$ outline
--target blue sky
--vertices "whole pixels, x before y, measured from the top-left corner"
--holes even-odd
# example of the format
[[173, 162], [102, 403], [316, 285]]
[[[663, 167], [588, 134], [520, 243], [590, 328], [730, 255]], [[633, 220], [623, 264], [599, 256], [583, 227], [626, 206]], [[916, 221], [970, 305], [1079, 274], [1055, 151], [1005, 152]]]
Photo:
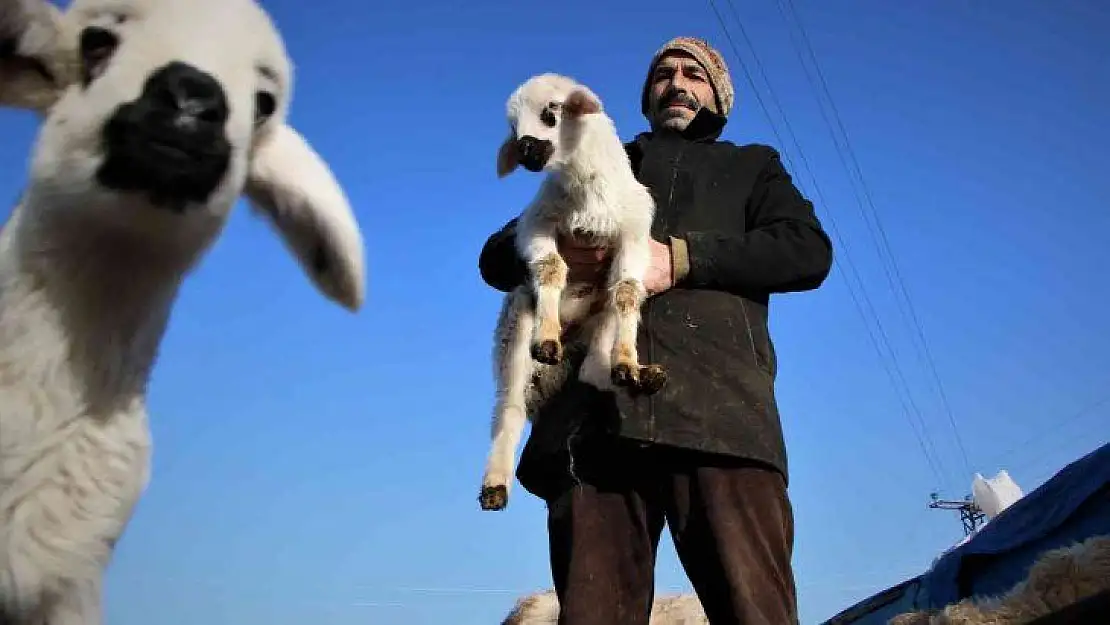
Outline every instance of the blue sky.
[[[505, 130], [503, 98], [530, 74], [553, 70], [576, 76], [598, 92], [626, 138], [643, 129], [638, 95], [646, 63], [657, 46], [676, 33], [706, 35], [726, 53], [738, 89], [737, 108], [724, 137], [782, 147], [805, 192], [817, 200], [826, 227], [839, 231], [838, 268], [820, 291], [773, 300], [772, 329], [781, 364], [779, 394], [789, 447], [797, 531], [795, 562], [803, 623], [812, 623], [921, 569], [962, 535], [955, 515], [925, 508], [931, 490], [959, 498], [968, 490], [972, 471], [1007, 469], [1027, 491], [1069, 461], [1107, 441], [1110, 341], [1106, 325], [1110, 181], [1095, 172], [1106, 164], [1110, 11], [1088, 1], [953, 4], [795, 1], [913, 303], [970, 463], [964, 462], [929, 368], [918, 356], [869, 230], [840, 159], [777, 2], [734, 4], [810, 167], [804, 168], [727, 3], [717, 3], [785, 143], [775, 137], [709, 4], [641, 1], [536, 3], [480, 2], [365, 3], [352, 0], [267, 1], [299, 69], [291, 119], [331, 163], [354, 203], [365, 234], [370, 272], [366, 309], [354, 317], [319, 299], [265, 226], [242, 210], [181, 293], [149, 394], [155, 449], [153, 480], [111, 566], [107, 590], [108, 623], [137, 625], [156, 615], [162, 625], [285, 624], [486, 624], [498, 622], [519, 595], [549, 585], [543, 506], [521, 490], [504, 514], [481, 513], [474, 499], [486, 453], [491, 400], [490, 339], [500, 296], [480, 282], [475, 262], [485, 236], [524, 206], [539, 180], [533, 175], [496, 180], [493, 157]], [[871, 300], [937, 453], [931, 469], [886, 369], [851, 296]], [[0, 111], [0, 193], [17, 196], [36, 122], [28, 113]], [[689, 588], [666, 538], [657, 573], [660, 592]], [[862, 280], [863, 291], [843, 264], [849, 258]]]

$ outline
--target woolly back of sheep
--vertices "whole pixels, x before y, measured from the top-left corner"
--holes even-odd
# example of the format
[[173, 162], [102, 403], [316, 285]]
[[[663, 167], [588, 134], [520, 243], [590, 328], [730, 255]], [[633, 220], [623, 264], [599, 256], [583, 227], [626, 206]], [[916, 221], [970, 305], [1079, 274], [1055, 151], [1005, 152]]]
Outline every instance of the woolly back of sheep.
[[[708, 625], [709, 622], [696, 596], [690, 593], [659, 596], [654, 599], [649, 625]], [[557, 625], [559, 612], [558, 599], [553, 589], [531, 594], [519, 599], [513, 609], [500, 625]]]

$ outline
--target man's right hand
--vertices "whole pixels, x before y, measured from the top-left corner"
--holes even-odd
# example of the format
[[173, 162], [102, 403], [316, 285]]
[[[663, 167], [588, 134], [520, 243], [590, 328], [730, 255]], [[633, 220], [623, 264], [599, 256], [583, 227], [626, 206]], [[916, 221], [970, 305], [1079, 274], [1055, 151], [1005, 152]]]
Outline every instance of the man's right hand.
[[601, 285], [605, 282], [611, 262], [609, 249], [605, 247], [599, 247], [583, 244], [569, 238], [559, 238], [559, 251], [567, 265], [568, 269], [567, 283], [583, 282]]

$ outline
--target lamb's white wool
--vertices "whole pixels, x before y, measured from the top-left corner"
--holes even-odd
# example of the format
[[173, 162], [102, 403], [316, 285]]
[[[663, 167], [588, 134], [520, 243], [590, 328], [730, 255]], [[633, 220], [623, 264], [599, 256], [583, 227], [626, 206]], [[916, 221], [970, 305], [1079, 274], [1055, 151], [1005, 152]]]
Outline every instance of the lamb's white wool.
[[[503, 509], [507, 502], [514, 457], [526, 420], [532, 418], [540, 403], [565, 381], [570, 360], [565, 355], [561, 337], [564, 326], [577, 323], [588, 347], [578, 378], [603, 390], [622, 385], [644, 393], [655, 393], [665, 382], [665, 372], [657, 365], [640, 366], [636, 346], [640, 307], [646, 295], [642, 280], [650, 262], [650, 231], [655, 207], [649, 191], [635, 179], [629, 159], [611, 119], [602, 111], [601, 102], [591, 90], [567, 77], [543, 73], [528, 80], [512, 92], [507, 105], [510, 134], [497, 152], [497, 174], [503, 177], [519, 166], [547, 173], [534, 200], [524, 210], [517, 224], [516, 247], [530, 269], [531, 281], [505, 297], [495, 333], [494, 359], [497, 394], [492, 431], [492, 442], [479, 499], [482, 509]], [[567, 236], [589, 239], [612, 250], [612, 263], [606, 289], [590, 284], [567, 284], [567, 266], [557, 250], [559, 238]]]
[[[654, 599], [650, 615], [649, 625], [708, 625], [709, 622], [696, 595], [690, 593], [659, 596]], [[554, 625], [558, 624], [559, 608], [558, 599], [553, 589], [528, 595], [519, 600], [501, 625]]]
[[144, 395], [179, 285], [220, 233], [235, 201], [243, 195], [266, 217], [324, 295], [355, 311], [363, 301], [364, 264], [360, 232], [343, 192], [326, 164], [285, 121], [293, 77], [280, 37], [267, 15], [253, 0], [74, 0], [64, 15], [41, 0], [0, 0], [0, 105], [35, 109], [44, 119], [31, 157], [30, 180], [0, 236], [0, 621], [6, 625], [95, 625], [100, 622], [102, 573], [149, 478], [150, 442]]

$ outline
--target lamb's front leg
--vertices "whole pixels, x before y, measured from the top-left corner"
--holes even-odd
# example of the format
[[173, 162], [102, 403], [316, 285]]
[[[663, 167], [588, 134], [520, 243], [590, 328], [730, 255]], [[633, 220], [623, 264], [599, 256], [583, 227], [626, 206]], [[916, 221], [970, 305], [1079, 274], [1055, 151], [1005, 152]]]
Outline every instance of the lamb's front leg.
[[568, 267], [558, 251], [556, 235], [555, 231], [534, 233], [526, 249], [526, 258], [530, 259], [529, 263], [536, 300], [534, 325], [531, 349], [531, 355], [538, 362], [549, 365], [561, 363], [562, 357], [560, 306], [563, 292], [566, 287]]
[[500, 510], [506, 507], [509, 495], [515, 455], [526, 421], [526, 389], [534, 366], [529, 352], [533, 317], [530, 294], [523, 289], [518, 289], [512, 293], [498, 324], [498, 345], [496, 371], [496, 386], [497, 398], [492, 427], [492, 439], [479, 498], [482, 510]]
[[652, 394], [660, 390], [666, 381], [666, 371], [658, 364], [640, 365], [637, 348], [637, 337], [641, 315], [640, 311], [647, 294], [642, 280], [650, 263], [649, 238], [645, 236], [625, 236], [621, 241], [611, 269], [609, 310], [616, 318], [617, 328], [616, 339], [612, 345], [612, 380], [615, 385], [636, 388], [642, 392]]

